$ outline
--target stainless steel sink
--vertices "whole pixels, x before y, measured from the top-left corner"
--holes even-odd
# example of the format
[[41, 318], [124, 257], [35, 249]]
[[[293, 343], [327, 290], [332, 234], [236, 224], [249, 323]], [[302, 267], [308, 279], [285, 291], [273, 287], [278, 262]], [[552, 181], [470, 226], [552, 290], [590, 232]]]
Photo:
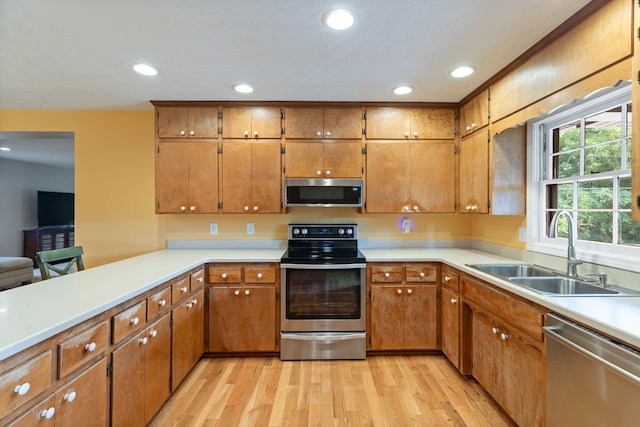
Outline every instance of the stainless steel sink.
[[474, 264], [469, 266], [479, 270], [502, 278], [521, 277], [550, 277], [556, 275], [553, 270], [530, 264]]
[[566, 295], [609, 295], [621, 293], [612, 289], [606, 288], [576, 279], [565, 277], [512, 277], [507, 280], [513, 283], [526, 288], [543, 294]]
[[640, 292], [616, 286], [603, 287], [594, 282], [579, 278], [570, 277], [561, 272], [544, 267], [525, 263], [487, 263], [485, 264], [468, 264], [468, 266], [508, 281], [514, 284], [538, 293], [549, 296], [640, 296]]

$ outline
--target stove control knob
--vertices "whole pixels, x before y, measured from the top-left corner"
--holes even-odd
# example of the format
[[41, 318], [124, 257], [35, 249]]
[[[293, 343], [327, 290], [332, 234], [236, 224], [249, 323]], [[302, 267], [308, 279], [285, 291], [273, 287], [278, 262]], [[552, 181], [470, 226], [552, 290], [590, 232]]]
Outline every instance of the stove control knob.
[[338, 228], [338, 233], [339, 235], [343, 235], [345, 234], [345, 230], [341, 228], [339, 230]]
[[306, 235], [308, 232], [309, 231], [305, 228], [304, 227], [301, 231], [302, 235]]
[[346, 231], [346, 232], [348, 235], [352, 235], [353, 234], [353, 230], [352, 228], [348, 228]]
[[300, 229], [296, 228], [295, 227], [292, 231], [293, 235], [294, 235], [296, 236], [300, 234]]

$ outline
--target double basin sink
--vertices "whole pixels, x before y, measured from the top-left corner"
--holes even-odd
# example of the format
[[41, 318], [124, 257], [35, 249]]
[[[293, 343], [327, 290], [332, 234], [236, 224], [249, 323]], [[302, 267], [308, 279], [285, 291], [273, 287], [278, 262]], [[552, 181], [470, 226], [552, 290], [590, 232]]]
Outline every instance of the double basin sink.
[[471, 267], [481, 271], [506, 280], [514, 284], [538, 293], [546, 295], [564, 296], [592, 295], [590, 296], [640, 295], [640, 293], [615, 286], [607, 287], [602, 286], [595, 282], [580, 278], [571, 277], [554, 270], [531, 264], [467, 264]]

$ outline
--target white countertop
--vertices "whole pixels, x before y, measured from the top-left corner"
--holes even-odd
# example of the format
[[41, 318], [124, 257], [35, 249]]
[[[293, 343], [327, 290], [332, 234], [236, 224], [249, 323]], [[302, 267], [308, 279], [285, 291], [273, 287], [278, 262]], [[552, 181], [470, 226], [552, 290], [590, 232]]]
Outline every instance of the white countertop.
[[[196, 267], [208, 262], [279, 262], [285, 249], [167, 249], [112, 263], [6, 291], [0, 292], [0, 361], [23, 350]], [[443, 262], [537, 303], [640, 349], [640, 297], [615, 296], [611, 297], [548, 297], [527, 290], [466, 266], [467, 263], [504, 262], [519, 262], [476, 250], [441, 248], [424, 249], [416, 248], [370, 249], [362, 248], [368, 262], [396, 261], [400, 262], [423, 261]]]

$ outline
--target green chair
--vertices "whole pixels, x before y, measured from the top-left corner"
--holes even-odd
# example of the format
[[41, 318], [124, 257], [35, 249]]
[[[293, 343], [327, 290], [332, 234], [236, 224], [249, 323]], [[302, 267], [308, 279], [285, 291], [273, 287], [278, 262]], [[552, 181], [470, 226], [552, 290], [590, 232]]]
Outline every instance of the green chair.
[[75, 265], [75, 271], [85, 270], [82, 258], [83, 250], [81, 246], [80, 246], [44, 251], [36, 252], [36, 260], [43, 280], [53, 277], [51, 273], [54, 272], [58, 275], [65, 275], [71, 272], [71, 268]]

